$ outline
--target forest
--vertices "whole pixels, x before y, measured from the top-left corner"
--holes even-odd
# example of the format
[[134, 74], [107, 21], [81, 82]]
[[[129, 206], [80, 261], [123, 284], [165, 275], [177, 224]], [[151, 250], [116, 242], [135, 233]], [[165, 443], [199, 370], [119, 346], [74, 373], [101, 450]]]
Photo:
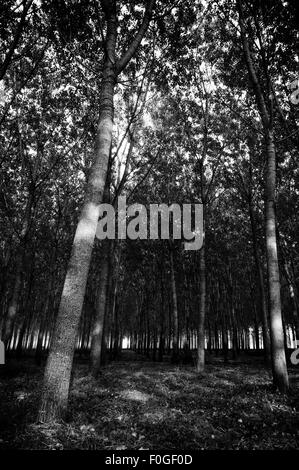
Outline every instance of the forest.
[[[299, 450], [299, 61], [298, 5], [292, 0], [2, 0], [0, 8], [0, 450], [186, 450]], [[155, 212], [155, 222], [145, 216]]]

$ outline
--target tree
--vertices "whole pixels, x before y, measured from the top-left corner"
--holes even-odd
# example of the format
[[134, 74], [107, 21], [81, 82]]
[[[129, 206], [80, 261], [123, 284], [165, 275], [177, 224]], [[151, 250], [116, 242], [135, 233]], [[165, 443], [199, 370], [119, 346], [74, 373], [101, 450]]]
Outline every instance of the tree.
[[102, 0], [101, 5], [104, 13], [107, 28], [105, 43], [105, 58], [100, 96], [99, 113], [94, 158], [85, 191], [85, 198], [74, 239], [71, 256], [62, 294], [55, 330], [45, 372], [43, 389], [39, 411], [39, 421], [46, 422], [57, 419], [65, 412], [67, 405], [72, 365], [77, 331], [83, 303], [87, 279], [99, 214], [99, 206], [102, 200], [107, 173], [112, 137], [114, 110], [113, 101], [116, 78], [123, 71], [134, 55], [149, 26], [154, 5], [154, 0], [150, 0], [147, 4], [143, 21], [136, 35], [128, 48], [118, 61], [116, 56], [117, 22], [116, 4], [114, 0]]
[[276, 188], [276, 155], [274, 138], [273, 117], [273, 95], [270, 87], [271, 79], [268, 74], [267, 66], [265, 69], [266, 79], [268, 86], [268, 96], [266, 101], [262, 88], [257, 76], [245, 28], [243, 7], [240, 1], [238, 0], [239, 21], [242, 43], [249, 75], [253, 88], [263, 127], [267, 156], [265, 214], [266, 240], [269, 291], [270, 325], [271, 339], [273, 379], [274, 383], [281, 392], [286, 392], [288, 388], [288, 377], [284, 345], [284, 340], [281, 309], [280, 284], [276, 231], [277, 230], [276, 223], [275, 204], [276, 198], [275, 192]]

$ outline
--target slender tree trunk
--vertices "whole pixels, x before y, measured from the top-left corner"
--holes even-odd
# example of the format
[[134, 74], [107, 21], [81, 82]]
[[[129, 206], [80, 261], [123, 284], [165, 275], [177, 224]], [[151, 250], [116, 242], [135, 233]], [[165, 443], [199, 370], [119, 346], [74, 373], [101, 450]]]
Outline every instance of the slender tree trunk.
[[51, 330], [51, 323], [53, 316], [54, 304], [53, 300], [55, 297], [56, 266], [57, 258], [57, 243], [51, 255], [50, 266], [49, 280], [45, 296], [45, 301], [42, 306], [39, 324], [39, 330], [38, 334], [36, 350], [35, 355], [35, 361], [38, 366], [41, 365], [43, 352], [43, 347], [44, 339], [47, 333], [47, 329]]
[[[117, 356], [119, 351], [118, 345], [119, 329], [118, 306], [117, 302], [118, 286], [118, 272], [116, 272], [114, 282], [113, 288], [111, 294], [112, 295], [111, 302], [111, 308], [112, 330], [112, 335], [113, 341], [111, 353], [112, 353], [112, 359], [116, 359]], [[118, 271], [118, 268], [115, 270]]]
[[261, 317], [263, 328], [263, 338], [265, 357], [266, 362], [270, 364], [271, 356], [271, 349], [269, 329], [268, 318], [268, 312], [264, 280], [263, 272], [258, 250], [257, 238], [256, 233], [256, 227], [251, 200], [250, 199], [249, 206], [249, 212], [251, 225], [253, 246], [253, 251], [256, 268], [258, 282]]
[[34, 200], [34, 187], [29, 188], [29, 193], [26, 206], [25, 213], [20, 236], [20, 242], [17, 253], [15, 275], [12, 298], [10, 302], [8, 307], [8, 311], [2, 337], [5, 345], [9, 343], [13, 330], [14, 323], [16, 319], [18, 313], [19, 303], [22, 286], [24, 263], [25, 263], [26, 251], [28, 237], [32, 215], [32, 212]]
[[119, 351], [119, 320], [118, 316], [119, 316], [118, 306], [116, 303], [116, 288], [113, 292], [114, 298], [114, 303], [113, 301], [114, 307], [113, 312], [114, 324], [113, 335], [112, 354], [112, 358], [115, 360], [117, 358]]
[[275, 198], [276, 174], [276, 159], [273, 132], [270, 128], [268, 132], [267, 151], [267, 168], [266, 191], [266, 242], [267, 254], [268, 276], [269, 289], [270, 311], [270, 325], [271, 339], [272, 361], [273, 379], [274, 383], [283, 394], [288, 390], [288, 375], [287, 371], [285, 349], [282, 320], [280, 290], [280, 284], [278, 258], [277, 248], [276, 231]]
[[255, 339], [255, 347], [258, 352], [260, 350], [259, 333], [259, 322], [256, 310], [255, 311], [254, 321]]
[[103, 255], [100, 274], [99, 285], [99, 289], [97, 301], [96, 306], [96, 316], [93, 328], [92, 336], [91, 349], [91, 371], [93, 376], [97, 377], [100, 370], [101, 364], [102, 347], [104, 327], [105, 313], [107, 305], [108, 283], [108, 276], [109, 272], [108, 265], [109, 263], [108, 258], [108, 254], [106, 251]]
[[160, 316], [161, 320], [160, 325], [159, 348], [158, 359], [161, 363], [163, 361], [163, 357], [165, 345], [165, 341], [164, 330], [165, 329], [164, 324], [164, 315], [165, 303], [164, 288], [163, 277], [163, 273], [161, 270], [161, 303]]
[[2, 330], [4, 327], [6, 314], [7, 308], [6, 310], [7, 300], [7, 292], [8, 277], [10, 257], [10, 247], [6, 248], [6, 246], [5, 245], [4, 251], [4, 255], [2, 260], [0, 276], [0, 337], [2, 337]]
[[199, 263], [200, 285], [200, 297], [199, 314], [197, 336], [197, 367], [196, 365], [197, 372], [203, 372], [205, 365], [205, 320], [206, 298], [206, 280], [205, 257], [205, 249], [204, 244], [199, 253]]
[[238, 329], [236, 316], [235, 309], [234, 305], [232, 305], [231, 310], [231, 321], [232, 343], [232, 351], [233, 359], [237, 359], [239, 351], [238, 350]]
[[23, 313], [23, 322], [21, 328], [16, 350], [17, 352], [17, 357], [20, 358], [22, 354], [23, 350], [23, 344], [25, 335], [30, 331], [30, 324], [31, 320], [34, 315], [34, 301], [30, 306], [30, 301], [32, 296], [32, 292], [34, 276], [35, 264], [35, 258], [33, 257], [28, 284], [26, 298], [22, 309]]
[[[266, 197], [265, 206], [266, 244], [268, 275], [269, 295], [271, 349], [271, 353], [273, 380], [274, 385], [284, 394], [288, 389], [288, 376], [284, 344], [280, 292], [280, 285], [276, 233], [275, 197], [276, 181], [276, 160], [273, 129], [273, 99], [268, 86], [269, 97], [266, 102], [261, 84], [258, 78], [252, 57], [250, 47], [245, 28], [243, 5], [241, 0], [237, 0], [237, 5], [239, 13], [239, 21], [242, 43], [249, 76], [252, 83], [261, 120], [263, 125], [263, 129], [267, 147]], [[271, 81], [266, 65], [265, 70], [265, 79], [269, 85]]]
[[42, 422], [49, 422], [60, 418], [66, 412], [69, 390], [72, 365], [79, 322], [83, 304], [87, 279], [100, 210], [100, 205], [103, 196], [112, 139], [113, 117], [114, 112], [113, 101], [116, 74], [114, 66], [115, 62], [116, 30], [116, 15], [114, 9], [107, 12], [107, 38], [106, 42], [107, 54], [103, 74], [102, 87], [100, 97], [100, 112], [94, 161], [90, 173], [86, 188], [85, 199], [74, 238], [71, 256], [64, 285], [50, 351], [47, 362], [38, 419]]
[[157, 329], [155, 327], [154, 331], [153, 338], [152, 357], [154, 362], [156, 361], [157, 345], [157, 337], [158, 337], [157, 333]]
[[288, 284], [289, 292], [293, 308], [293, 315], [295, 327], [296, 335], [296, 340], [299, 341], [299, 305], [297, 287], [294, 281], [287, 263], [285, 260], [284, 264], [287, 282]]
[[219, 333], [217, 323], [215, 320], [214, 327], [215, 344], [216, 357], [218, 355], [219, 349]]
[[228, 361], [228, 334], [225, 320], [223, 320], [222, 329], [222, 345], [224, 361], [226, 364]]
[[46, 316], [46, 308], [42, 313], [38, 334], [36, 349], [35, 356], [35, 362], [37, 366], [40, 366], [42, 361], [43, 349], [43, 343], [44, 337], [46, 330], [46, 325], [47, 321]]
[[42, 422], [48, 422], [58, 419], [65, 413], [67, 405], [72, 365], [78, 330], [93, 247], [104, 190], [112, 141], [113, 118], [114, 112], [113, 101], [115, 84], [117, 75], [124, 69], [134, 55], [141, 42], [150, 22], [155, 0], [148, 0], [143, 21], [137, 33], [127, 50], [116, 63], [116, 53], [117, 25], [116, 4], [115, 0], [101, 0], [101, 5], [104, 12], [107, 26], [105, 45], [105, 57], [100, 98], [99, 124], [97, 132], [94, 158], [86, 187], [85, 198], [74, 238], [71, 255], [63, 289], [54, 333], [46, 367], [38, 419]]
[[150, 357], [151, 339], [151, 335], [149, 321], [149, 298], [147, 301], [147, 318], [146, 333], [147, 337], [146, 344], [146, 349], [145, 353], [148, 358]]
[[174, 266], [173, 253], [173, 249], [171, 246], [170, 251], [170, 260], [171, 282], [172, 293], [173, 307], [173, 351], [172, 358], [173, 362], [177, 362], [178, 358], [178, 316], [177, 295], [175, 277]]
[[2, 337], [5, 345], [7, 346], [10, 340], [12, 334], [14, 322], [18, 312], [19, 300], [21, 291], [22, 283], [22, 270], [23, 260], [22, 262], [23, 253], [19, 253], [17, 256], [14, 284], [13, 287], [13, 292], [11, 300], [8, 307], [8, 311], [4, 327], [3, 335]]

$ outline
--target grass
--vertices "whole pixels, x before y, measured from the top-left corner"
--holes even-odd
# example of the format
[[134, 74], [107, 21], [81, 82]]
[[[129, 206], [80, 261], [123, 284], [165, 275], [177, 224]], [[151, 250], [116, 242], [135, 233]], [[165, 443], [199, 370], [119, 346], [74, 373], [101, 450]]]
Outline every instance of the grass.
[[38, 392], [42, 378], [42, 371], [28, 362], [20, 369], [14, 368], [0, 380], [0, 449], [102, 449], [106, 450], [145, 449], [153, 450], [238, 449], [299, 449], [299, 391], [298, 386], [299, 370], [295, 367], [291, 374], [293, 387], [287, 397], [273, 392], [270, 375], [260, 364], [236, 363], [225, 364], [219, 363], [208, 364], [204, 374], [198, 375], [191, 365], [177, 366], [166, 363], [128, 361], [114, 362], [103, 368], [100, 378], [96, 380], [88, 375], [88, 364], [81, 361], [75, 364], [67, 421], [49, 426], [35, 424], [36, 411], [38, 403]]

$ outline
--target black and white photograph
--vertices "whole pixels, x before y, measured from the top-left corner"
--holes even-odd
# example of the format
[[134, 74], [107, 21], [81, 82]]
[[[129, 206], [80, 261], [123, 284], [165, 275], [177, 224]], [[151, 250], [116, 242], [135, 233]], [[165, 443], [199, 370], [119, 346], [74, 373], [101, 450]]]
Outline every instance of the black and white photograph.
[[296, 0], [1, 0], [0, 7], [0, 451], [90, 451], [99, 453], [98, 465], [137, 468], [156, 466], [202, 467], [204, 455], [241, 455], [242, 450], [254, 456], [261, 451], [299, 451], [299, 9]]

